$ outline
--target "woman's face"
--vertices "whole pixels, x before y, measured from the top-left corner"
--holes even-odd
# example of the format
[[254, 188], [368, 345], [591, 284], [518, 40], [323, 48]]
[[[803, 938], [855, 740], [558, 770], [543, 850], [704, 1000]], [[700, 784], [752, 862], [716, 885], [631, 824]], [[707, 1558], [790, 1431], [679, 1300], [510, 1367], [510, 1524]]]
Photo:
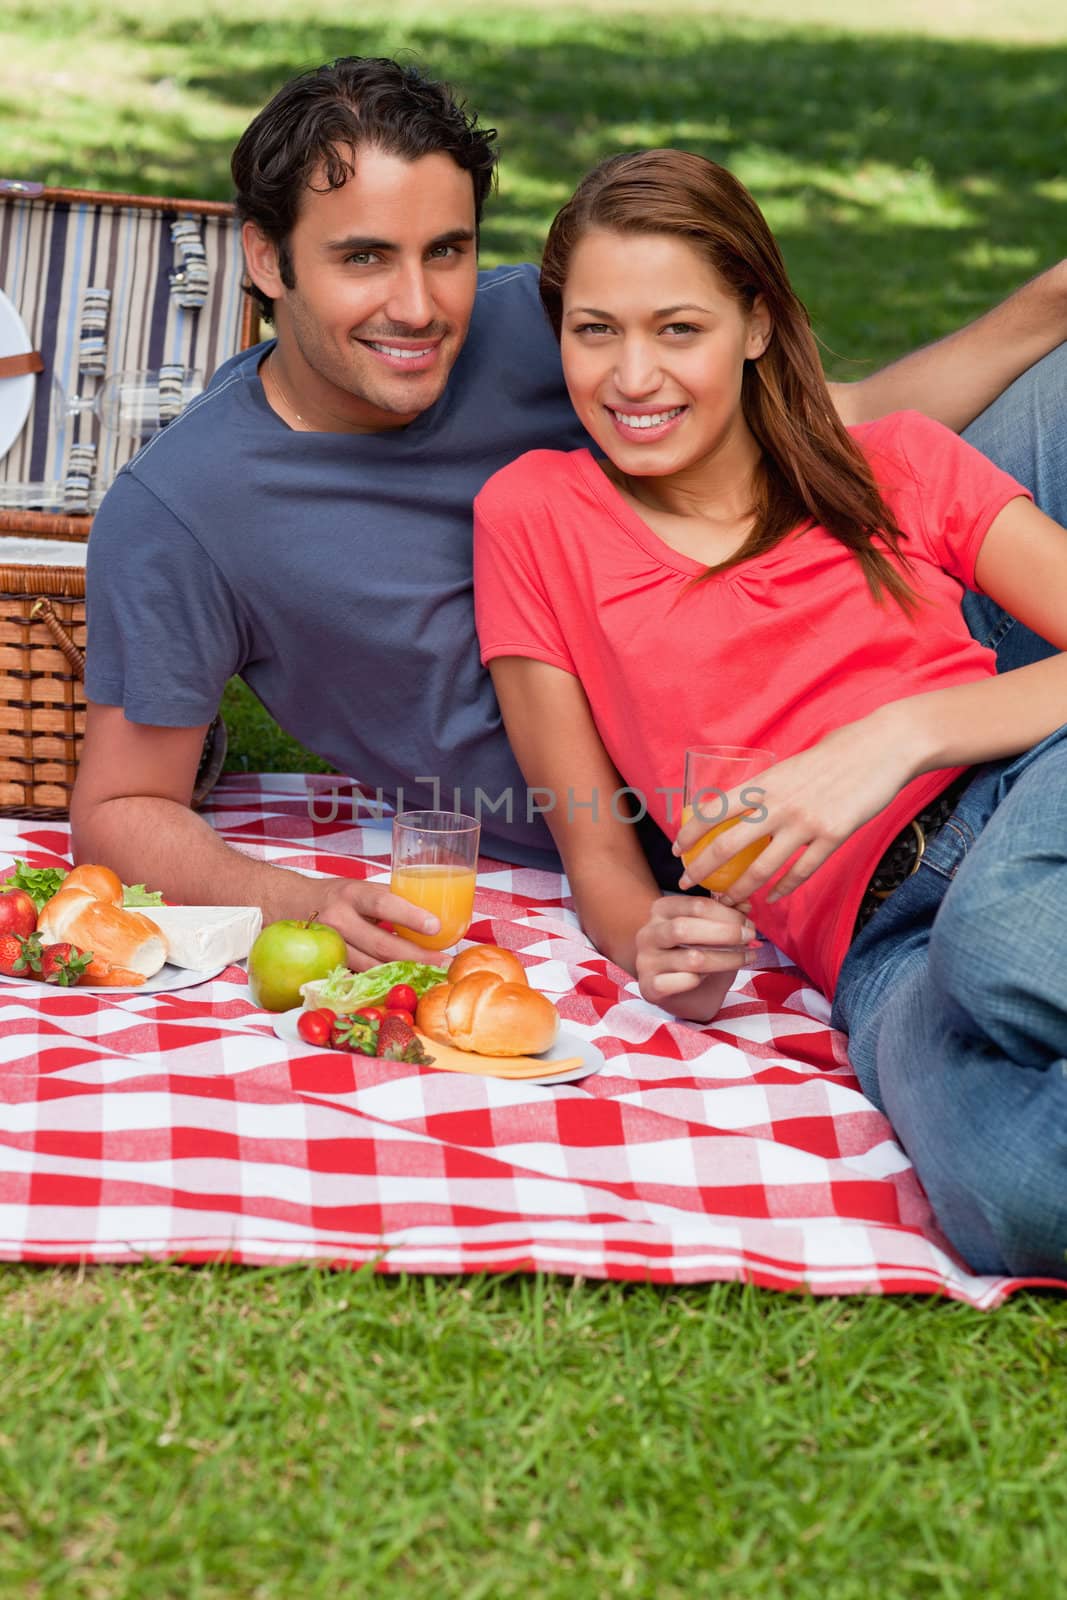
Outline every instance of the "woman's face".
[[769, 340], [770, 322], [761, 298], [748, 311], [728, 290], [697, 249], [671, 234], [621, 234], [599, 228], [584, 235], [573, 252], [563, 298], [561, 347], [564, 371], [571, 399], [580, 420], [608, 457], [628, 476], [660, 476], [687, 471], [750, 437], [740, 404], [744, 360], [761, 355]]

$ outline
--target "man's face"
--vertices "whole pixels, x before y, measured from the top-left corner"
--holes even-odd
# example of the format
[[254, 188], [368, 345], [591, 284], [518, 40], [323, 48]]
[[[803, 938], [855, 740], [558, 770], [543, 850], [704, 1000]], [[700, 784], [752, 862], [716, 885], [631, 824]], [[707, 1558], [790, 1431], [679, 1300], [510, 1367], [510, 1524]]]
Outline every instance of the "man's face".
[[265, 286], [273, 298], [281, 364], [300, 412], [309, 405], [321, 426], [331, 417], [345, 430], [376, 431], [405, 425], [440, 398], [465, 337], [473, 307], [477, 278], [474, 196], [471, 176], [440, 152], [410, 162], [369, 145], [356, 151], [354, 176], [338, 190], [306, 188], [289, 244], [295, 287], [286, 289], [278, 279]]

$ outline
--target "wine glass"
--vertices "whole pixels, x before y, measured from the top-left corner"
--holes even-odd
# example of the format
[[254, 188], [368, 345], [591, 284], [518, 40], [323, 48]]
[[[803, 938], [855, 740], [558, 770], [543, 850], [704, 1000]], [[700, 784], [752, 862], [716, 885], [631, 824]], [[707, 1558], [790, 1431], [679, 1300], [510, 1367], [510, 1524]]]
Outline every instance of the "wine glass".
[[[682, 822], [686, 822], [695, 814], [712, 824], [700, 840], [681, 855], [686, 867], [718, 835], [740, 823], [753, 828], [750, 812], [722, 821], [727, 805], [726, 795], [773, 765], [776, 759], [772, 752], [756, 747], [709, 745], [688, 748], [685, 753]], [[720, 895], [732, 886], [770, 843], [771, 836], [763, 833], [746, 843], [702, 881], [702, 886], [714, 895]]]
[[95, 415], [106, 430], [132, 438], [142, 438], [163, 428], [193, 399], [203, 391], [203, 372], [172, 363], [156, 369], [118, 372], [108, 375], [91, 398], [69, 394], [57, 377], [53, 382], [53, 412], [57, 427], [63, 429], [68, 421], [84, 414]]
[[444, 950], [459, 941], [467, 931], [472, 920], [480, 830], [480, 822], [461, 813], [434, 811], [402, 812], [393, 820], [392, 837], [391, 892], [439, 918], [440, 932], [431, 935], [396, 926], [396, 932], [429, 950]]

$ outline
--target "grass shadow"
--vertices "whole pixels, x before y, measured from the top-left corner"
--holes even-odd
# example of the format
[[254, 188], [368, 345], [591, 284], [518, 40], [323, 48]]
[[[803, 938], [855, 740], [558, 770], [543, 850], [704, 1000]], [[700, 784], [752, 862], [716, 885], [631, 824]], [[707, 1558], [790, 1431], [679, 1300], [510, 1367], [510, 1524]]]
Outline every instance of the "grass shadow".
[[[452, 82], [500, 133], [501, 185], [487, 212], [482, 242], [485, 262], [537, 258], [547, 224], [583, 172], [609, 152], [653, 144], [677, 144], [721, 160], [751, 187], [767, 213], [825, 348], [831, 376], [855, 376], [966, 321], [1060, 254], [1067, 244], [1067, 184], [1061, 174], [1067, 45], [1031, 47], [908, 36], [867, 36], [732, 22], [704, 16], [446, 13], [439, 22], [383, 21], [376, 11], [343, 27], [297, 11], [267, 22], [211, 10], [202, 16], [97, 17], [94, 38], [134, 63], [122, 102], [107, 106], [97, 82], [76, 85], [50, 122], [20, 132], [24, 175], [111, 188], [229, 198], [229, 150], [252, 115], [293, 72], [345, 53], [397, 54]], [[248, 698], [232, 708], [252, 742], [234, 741], [252, 765], [286, 762], [269, 718]], [[74, 37], [87, 6], [69, 2], [49, 23], [54, 35], [68, 16]], [[289, 762], [307, 761], [294, 745]]]
[[606, 153], [653, 143], [678, 143], [731, 165], [763, 202], [820, 329], [831, 348], [876, 360], [944, 330], [1062, 251], [1067, 232], [1060, 164], [1067, 49], [753, 28], [692, 17], [671, 23], [639, 16], [589, 19], [581, 26], [565, 15], [488, 24], [482, 15], [438, 25], [317, 26], [305, 17], [266, 24], [212, 14], [191, 29], [187, 19], [144, 25], [140, 35], [158, 52], [174, 52], [188, 106], [165, 113], [146, 104], [137, 126], [124, 124], [81, 152], [80, 164], [98, 183], [136, 190], [166, 180], [175, 191], [227, 198], [230, 134], [197, 134], [197, 126], [242, 125], [292, 72], [339, 54], [395, 50], [453, 82], [501, 133], [502, 181], [483, 234], [487, 260], [536, 256], [548, 220], [581, 174]]

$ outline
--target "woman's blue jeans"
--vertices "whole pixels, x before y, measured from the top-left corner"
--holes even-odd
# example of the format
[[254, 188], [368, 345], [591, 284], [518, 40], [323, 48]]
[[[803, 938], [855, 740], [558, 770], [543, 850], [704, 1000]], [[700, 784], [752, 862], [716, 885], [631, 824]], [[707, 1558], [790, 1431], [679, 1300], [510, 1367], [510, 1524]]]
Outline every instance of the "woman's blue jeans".
[[[1067, 1278], [1067, 727], [1020, 756], [977, 768], [952, 816], [929, 844], [920, 868], [889, 898], [854, 941], [840, 975], [831, 1018], [849, 1033], [849, 1056], [867, 1096], [887, 1113], [927, 1192], [942, 1229], [976, 1271]], [[1045, 510], [1067, 523], [1067, 351], [1066, 345], [1016, 383], [966, 436], [1037, 492]], [[1050, 647], [981, 597], [969, 597], [966, 609], [973, 634], [996, 647], [1001, 671], [1050, 654]]]

